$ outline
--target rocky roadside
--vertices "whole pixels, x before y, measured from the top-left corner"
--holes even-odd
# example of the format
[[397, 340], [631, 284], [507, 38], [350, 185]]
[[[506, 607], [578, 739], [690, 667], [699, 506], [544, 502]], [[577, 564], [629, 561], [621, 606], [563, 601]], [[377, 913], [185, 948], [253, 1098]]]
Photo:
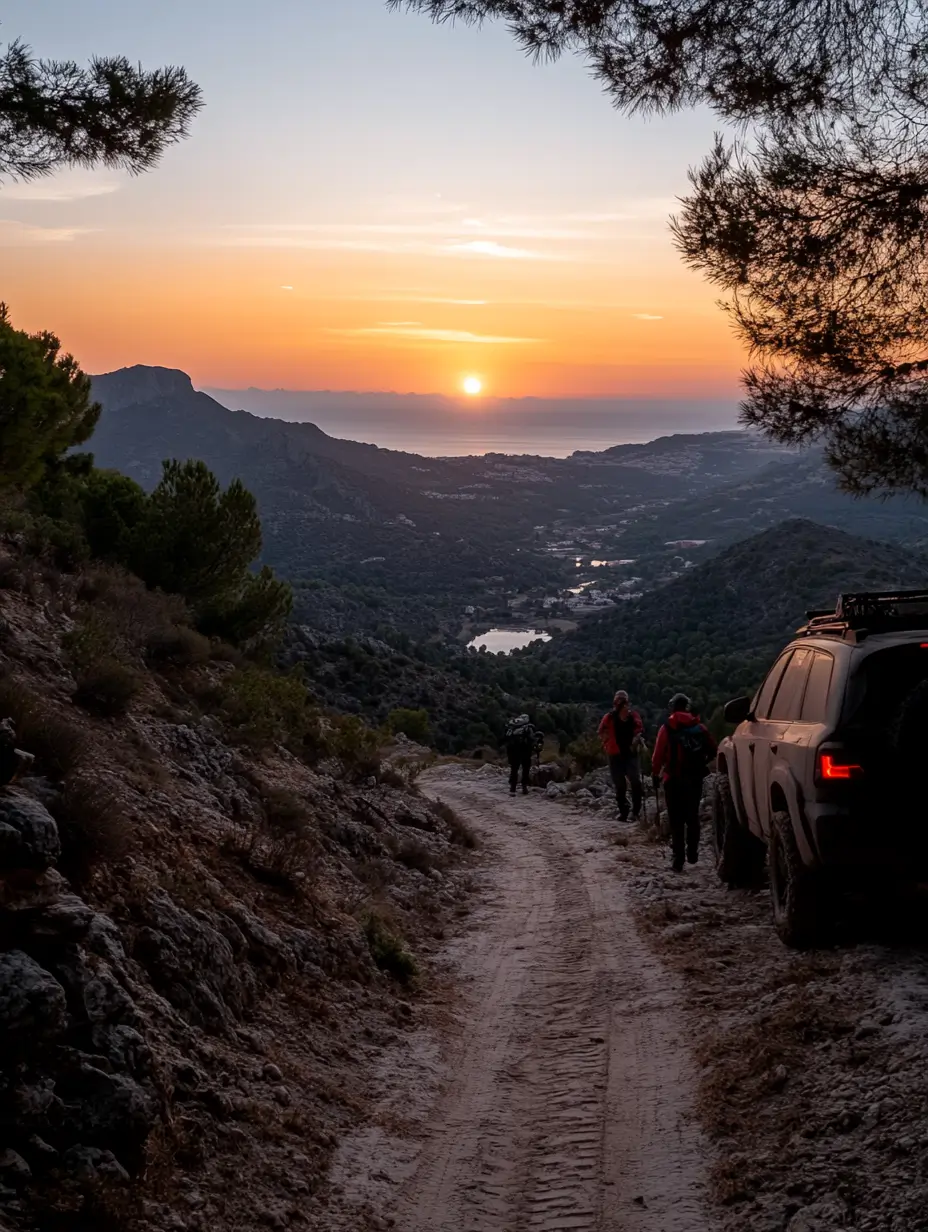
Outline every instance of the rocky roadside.
[[377, 773], [359, 781], [305, 764], [278, 745], [256, 754], [228, 742], [218, 721], [184, 701], [177, 679], [148, 674], [142, 695], [123, 719], [95, 719], [71, 704], [74, 685], [59, 647], [71, 627], [63, 601], [0, 590], [0, 693], [25, 716], [36, 743], [34, 773], [0, 791], [0, 1227], [23, 1232], [233, 1232], [260, 1227], [326, 1229], [330, 1161], [342, 1136], [364, 1121], [371, 1069], [386, 1044], [415, 1028], [427, 1009], [429, 956], [469, 892], [468, 836], [450, 812], [420, 797], [409, 783], [422, 751], [401, 744]]
[[885, 921], [871, 919], [830, 949], [800, 955], [785, 948], [773, 932], [768, 892], [730, 892], [718, 883], [705, 849], [702, 862], [679, 877], [669, 872], [665, 850], [639, 831], [620, 834], [616, 859], [631, 880], [640, 927], [652, 946], [683, 975], [690, 1029], [700, 1070], [701, 1118], [717, 1151], [713, 1179], [724, 1230], [760, 1232], [922, 1232], [928, 1228], [928, 949], [913, 944], [911, 927], [891, 933]]

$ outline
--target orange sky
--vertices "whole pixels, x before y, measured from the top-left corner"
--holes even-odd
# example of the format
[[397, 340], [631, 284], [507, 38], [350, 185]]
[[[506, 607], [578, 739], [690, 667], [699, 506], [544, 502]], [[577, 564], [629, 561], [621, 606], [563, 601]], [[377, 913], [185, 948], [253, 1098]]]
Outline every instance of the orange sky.
[[679, 264], [666, 222], [686, 184], [686, 170], [710, 145], [712, 124], [706, 116], [673, 117], [649, 123], [617, 116], [576, 61], [538, 67], [526, 61], [501, 27], [451, 30], [386, 11], [383, 0], [341, 0], [336, 8], [285, 0], [262, 23], [275, 50], [273, 64], [251, 54], [259, 31], [244, 0], [229, 0], [219, 26], [176, 0], [166, 0], [157, 22], [144, 22], [116, 0], [98, 0], [88, 21], [60, 0], [13, 0], [6, 24], [46, 54], [85, 56], [115, 47], [150, 64], [182, 60], [205, 90], [208, 106], [190, 138], [149, 175], [133, 180], [111, 172], [71, 173], [37, 185], [0, 186], [0, 293], [23, 328], [53, 328], [89, 372], [142, 363], [181, 367], [200, 385], [455, 393], [468, 373], [480, 376], [489, 395], [735, 397], [743, 356], [709, 287]]

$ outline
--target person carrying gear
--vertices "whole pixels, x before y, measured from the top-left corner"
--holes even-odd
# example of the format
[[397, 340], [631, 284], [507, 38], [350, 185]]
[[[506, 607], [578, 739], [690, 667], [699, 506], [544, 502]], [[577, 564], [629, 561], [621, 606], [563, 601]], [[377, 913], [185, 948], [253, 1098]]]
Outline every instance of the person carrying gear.
[[700, 829], [700, 810], [704, 780], [717, 749], [716, 743], [706, 727], [690, 709], [690, 700], [680, 692], [670, 700], [668, 719], [659, 731], [652, 760], [652, 771], [656, 788], [663, 781], [672, 845], [672, 867], [677, 873], [683, 870], [685, 860], [694, 865], [698, 860]]
[[522, 793], [527, 795], [532, 756], [536, 752], [540, 752], [544, 739], [544, 735], [533, 726], [528, 715], [523, 714], [511, 720], [507, 726], [505, 736], [506, 750], [510, 768], [509, 784], [510, 794], [515, 796], [521, 770]]
[[613, 709], [602, 717], [598, 730], [599, 737], [608, 759], [611, 777], [615, 788], [618, 808], [622, 822], [628, 821], [629, 809], [627, 790], [629, 783], [631, 788], [631, 810], [634, 821], [639, 819], [642, 806], [642, 790], [639, 754], [644, 735], [644, 727], [639, 714], [631, 708], [627, 692], [619, 689], [614, 696]]

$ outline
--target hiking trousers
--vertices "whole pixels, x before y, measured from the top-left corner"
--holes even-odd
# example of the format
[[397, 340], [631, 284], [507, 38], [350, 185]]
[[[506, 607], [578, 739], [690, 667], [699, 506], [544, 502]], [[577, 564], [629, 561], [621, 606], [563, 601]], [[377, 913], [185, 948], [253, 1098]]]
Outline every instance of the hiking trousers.
[[530, 752], [526, 754], [514, 753], [509, 754], [510, 773], [509, 778], [510, 791], [515, 792], [521, 770], [521, 783], [524, 790], [528, 788], [532, 756]]
[[629, 805], [627, 791], [629, 783], [631, 790], [631, 810], [634, 815], [639, 815], [642, 807], [642, 787], [640, 765], [637, 753], [609, 755], [609, 768], [621, 817], [624, 821], [629, 815]]
[[682, 866], [686, 857], [693, 863], [698, 855], [700, 836], [700, 809], [703, 792], [703, 779], [677, 777], [665, 780], [664, 785], [674, 864]]

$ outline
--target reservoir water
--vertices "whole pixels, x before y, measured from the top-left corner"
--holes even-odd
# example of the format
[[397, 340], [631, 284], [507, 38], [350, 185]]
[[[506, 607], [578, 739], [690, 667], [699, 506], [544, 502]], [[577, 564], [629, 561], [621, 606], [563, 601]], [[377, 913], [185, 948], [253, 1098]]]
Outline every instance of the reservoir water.
[[541, 630], [511, 629], [501, 629], [495, 628], [474, 638], [468, 644], [468, 648], [479, 650], [484, 647], [489, 653], [500, 654], [507, 654], [537, 641], [546, 642], [551, 640], [550, 634]]

